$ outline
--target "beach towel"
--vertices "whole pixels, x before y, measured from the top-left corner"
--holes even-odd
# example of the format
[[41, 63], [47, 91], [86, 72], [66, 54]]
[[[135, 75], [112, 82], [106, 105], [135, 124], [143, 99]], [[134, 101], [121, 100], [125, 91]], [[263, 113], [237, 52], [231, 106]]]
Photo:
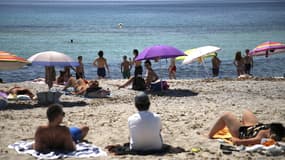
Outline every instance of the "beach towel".
[[67, 153], [62, 153], [54, 152], [46, 153], [46, 154], [38, 152], [32, 148], [33, 141], [20, 141], [18, 142], [17, 142], [8, 146], [8, 148], [14, 149], [20, 154], [30, 154], [38, 159], [50, 159], [69, 158], [86, 158], [103, 156], [107, 156], [107, 153], [98, 147], [94, 145], [90, 144], [84, 142], [76, 144], [76, 151], [71, 152]]
[[264, 137], [261, 141], [262, 144], [257, 144], [250, 146], [248, 146], [244, 148], [244, 151], [251, 152], [259, 152], [265, 154], [269, 156], [276, 156], [280, 155], [285, 154], [285, 143], [283, 142], [277, 142], [273, 144], [269, 145], [265, 145], [266, 142], [271, 140], [266, 138], [265, 139]]
[[226, 127], [216, 133], [213, 137], [213, 138], [217, 139], [221, 142], [225, 142], [231, 144], [233, 144], [229, 139], [233, 138], [232, 137], [231, 133], [230, 133], [228, 128]]
[[[257, 144], [250, 146], [235, 146], [229, 145], [231, 146], [222, 145], [221, 143], [221, 148], [223, 151], [227, 150], [231, 152], [223, 152], [224, 153], [231, 153], [232, 150], [233, 151], [237, 151], [256, 152], [260, 152], [269, 156], [272, 156], [281, 155], [285, 153], [285, 143], [283, 142], [275, 142], [275, 141], [271, 139], [264, 138], [261, 140], [261, 144]], [[229, 140], [232, 136], [229, 131], [227, 127], [224, 128], [216, 133], [213, 137], [214, 138], [219, 140], [219, 142], [223, 143], [225, 142], [230, 144], [234, 144]]]

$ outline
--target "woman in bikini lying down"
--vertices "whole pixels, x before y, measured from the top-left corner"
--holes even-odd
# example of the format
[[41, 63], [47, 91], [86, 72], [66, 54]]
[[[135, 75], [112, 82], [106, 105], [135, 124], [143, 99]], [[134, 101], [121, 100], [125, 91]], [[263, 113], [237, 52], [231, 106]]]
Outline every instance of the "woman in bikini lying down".
[[234, 115], [230, 112], [226, 112], [219, 118], [210, 131], [208, 135], [209, 138], [213, 138], [213, 137], [217, 132], [225, 127], [228, 127], [230, 134], [231, 132], [232, 138], [232, 142], [237, 145], [247, 145], [260, 144], [262, 138], [271, 138], [277, 141], [281, 141], [285, 136], [285, 129], [281, 123], [275, 123], [265, 124], [258, 122], [257, 118], [251, 111], [247, 110], [246, 109], [243, 113], [241, 122], [235, 115]]

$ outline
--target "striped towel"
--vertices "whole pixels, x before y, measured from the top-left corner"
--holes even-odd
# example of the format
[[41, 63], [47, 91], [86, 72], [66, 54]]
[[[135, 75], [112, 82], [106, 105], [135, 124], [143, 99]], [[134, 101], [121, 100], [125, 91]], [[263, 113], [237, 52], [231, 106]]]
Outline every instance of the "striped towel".
[[87, 158], [92, 157], [107, 156], [107, 153], [99, 148], [99, 147], [84, 142], [76, 144], [76, 151], [66, 153], [52, 152], [43, 154], [45, 153], [41, 153], [36, 151], [37, 150], [32, 149], [33, 141], [20, 141], [18, 142], [17, 142], [8, 146], [8, 148], [15, 149], [18, 153], [23, 154], [30, 154], [38, 159], [51, 159], [70, 158]]

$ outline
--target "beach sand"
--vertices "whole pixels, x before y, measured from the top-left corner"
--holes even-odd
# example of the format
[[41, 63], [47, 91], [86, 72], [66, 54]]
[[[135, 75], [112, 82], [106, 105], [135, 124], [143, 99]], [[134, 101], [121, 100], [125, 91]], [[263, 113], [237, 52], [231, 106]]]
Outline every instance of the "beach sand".
[[[169, 153], [162, 155], [149, 155], [145, 156], [133, 155], [127, 155], [117, 156], [110, 154], [106, 157], [102, 157], [97, 159], [213, 159], [283, 159], [285, 156], [272, 157], [263, 155], [259, 153], [235, 152], [229, 155], [223, 154], [219, 148], [220, 143], [216, 140], [210, 140], [205, 136], [219, 115], [225, 111], [230, 111], [240, 116], [243, 109], [249, 109], [253, 111], [261, 122], [281, 122], [285, 125], [285, 79], [261, 78], [254, 78], [249, 80], [227, 79], [185, 80], [168, 80], [171, 89], [158, 94], [150, 94], [151, 104], [150, 110], [160, 115], [163, 127], [162, 132], [164, 143], [176, 147], [180, 147], [186, 150], [186, 152], [178, 153]], [[69, 126], [74, 126], [87, 125], [91, 128], [86, 138], [90, 142], [104, 149], [107, 145], [116, 144], [122, 144], [128, 142], [128, 133], [127, 118], [138, 111], [134, 106], [134, 96], [138, 92], [130, 89], [117, 89], [116, 85], [125, 82], [125, 80], [100, 80], [100, 83], [103, 88], [109, 88], [113, 94], [111, 98], [100, 98], [89, 99], [68, 95], [63, 95], [60, 100], [64, 106], [65, 116], [64, 123]], [[33, 138], [37, 126], [47, 122], [46, 115], [46, 111], [47, 107], [36, 105], [36, 101], [29, 104], [21, 104], [17, 103], [12, 103], [5, 109], [0, 111], [0, 159], [17, 159], [21, 160], [34, 159], [31, 155], [19, 155], [13, 149], [9, 149], [7, 146], [19, 140]], [[47, 90], [47, 85], [28, 82], [15, 83], [20, 86], [32, 89], [34, 92]], [[0, 84], [0, 89], [5, 89], [14, 85], [14, 83], [8, 83], [4, 84]], [[191, 148], [200, 148], [200, 152], [196, 153], [191, 152]]]

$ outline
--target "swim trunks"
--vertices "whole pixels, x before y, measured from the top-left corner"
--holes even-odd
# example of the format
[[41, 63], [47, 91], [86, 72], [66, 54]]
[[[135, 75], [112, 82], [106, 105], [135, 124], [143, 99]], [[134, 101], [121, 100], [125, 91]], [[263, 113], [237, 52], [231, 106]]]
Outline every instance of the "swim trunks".
[[80, 141], [82, 137], [82, 133], [80, 129], [80, 128], [75, 127], [71, 127], [69, 128], [70, 132], [70, 133], [74, 142], [76, 142]]
[[105, 68], [98, 68], [97, 71], [97, 75], [100, 77], [105, 77], [106, 76], [106, 72]]
[[130, 70], [124, 70], [122, 74], [124, 79], [126, 78], [130, 78]]

